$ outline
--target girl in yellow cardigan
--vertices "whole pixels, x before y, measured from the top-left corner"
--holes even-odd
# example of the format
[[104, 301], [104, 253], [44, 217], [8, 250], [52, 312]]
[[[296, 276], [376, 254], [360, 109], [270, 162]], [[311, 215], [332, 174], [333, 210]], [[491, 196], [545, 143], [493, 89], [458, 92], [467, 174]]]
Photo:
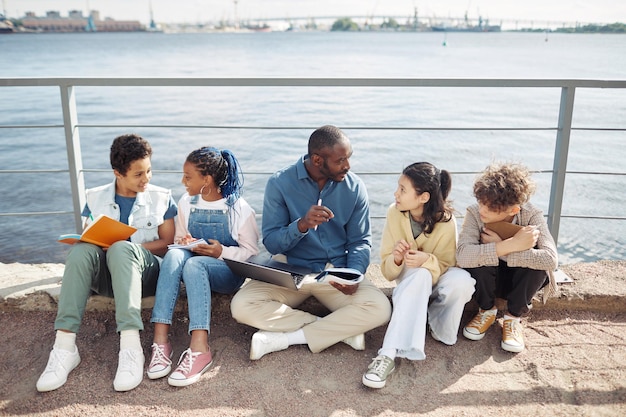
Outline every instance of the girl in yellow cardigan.
[[410, 165], [404, 169], [398, 181], [398, 187], [394, 194], [395, 201], [388, 209], [381, 244], [381, 270], [386, 279], [397, 283], [392, 295], [393, 311], [381, 348], [363, 376], [362, 383], [370, 388], [382, 388], [395, 368], [395, 357], [402, 357], [412, 360], [425, 360], [424, 350], [427, 321], [434, 339], [448, 345], [455, 345], [464, 305], [470, 300], [474, 290], [475, 281], [465, 270], [455, 267], [457, 228], [452, 208], [447, 200], [451, 187], [451, 177], [448, 171], [438, 169], [428, 162], [419, 162]]

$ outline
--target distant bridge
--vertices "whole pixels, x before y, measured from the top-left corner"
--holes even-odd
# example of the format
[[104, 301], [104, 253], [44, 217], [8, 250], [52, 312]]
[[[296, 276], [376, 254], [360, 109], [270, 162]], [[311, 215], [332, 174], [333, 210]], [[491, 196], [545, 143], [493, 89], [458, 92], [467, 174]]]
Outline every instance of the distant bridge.
[[[332, 16], [310, 16], [288, 17], [252, 18], [244, 18], [238, 19], [242, 22], [277, 22], [304, 23], [313, 21], [318, 22], [333, 22], [338, 19], [349, 18], [358, 23], [370, 22], [377, 23], [392, 18], [400, 24], [404, 24], [408, 22], [414, 22], [415, 18], [413, 14], [408, 13], [404, 15], [362, 15], [348, 16], [344, 15]], [[607, 24], [599, 22], [578, 22], [535, 19], [537, 20], [506, 18], [495, 18], [487, 16], [482, 16], [482, 24], [501, 25], [504, 30], [511, 30], [529, 28], [539, 29], [544, 28], [549, 28], [572, 27], [590, 24]], [[430, 26], [441, 25], [452, 26], [464, 23], [471, 25], [478, 26], [480, 17], [471, 18], [463, 16], [459, 17], [427, 15], [418, 15], [417, 18], [420, 24], [426, 24]]]

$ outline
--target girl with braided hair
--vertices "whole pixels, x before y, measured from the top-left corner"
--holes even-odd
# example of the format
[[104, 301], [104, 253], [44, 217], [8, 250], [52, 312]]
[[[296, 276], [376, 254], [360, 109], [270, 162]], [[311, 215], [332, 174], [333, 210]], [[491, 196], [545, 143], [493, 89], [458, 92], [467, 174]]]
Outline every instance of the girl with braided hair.
[[[245, 278], [233, 274], [222, 258], [244, 260], [257, 253], [259, 234], [254, 209], [240, 196], [243, 184], [243, 176], [238, 162], [232, 152], [211, 147], [203, 147], [190, 153], [184, 163], [182, 182], [187, 191], [179, 200], [179, 211], [176, 221], [175, 243], [186, 244], [203, 238], [208, 244], [199, 244], [187, 249], [170, 249], [164, 258], [160, 271], [151, 322], [155, 324], [151, 360], [146, 373], [150, 379], [161, 378], [169, 374], [168, 383], [174, 386], [185, 386], [195, 383], [212, 365], [212, 356], [208, 341], [210, 330], [211, 302], [211, 292], [230, 294], [238, 290]], [[189, 312], [189, 331], [191, 338], [189, 348], [182, 352], [176, 369], [170, 374], [172, 367], [172, 349], [168, 335], [182, 279], [185, 285]]]

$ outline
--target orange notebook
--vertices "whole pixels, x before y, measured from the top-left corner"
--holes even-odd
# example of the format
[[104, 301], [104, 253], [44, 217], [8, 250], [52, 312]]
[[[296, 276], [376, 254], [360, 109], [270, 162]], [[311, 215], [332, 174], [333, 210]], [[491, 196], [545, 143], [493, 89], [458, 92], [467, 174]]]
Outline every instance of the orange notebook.
[[495, 232], [499, 235], [501, 239], [505, 240], [515, 235], [522, 227], [522, 226], [508, 222], [501, 221], [497, 222], [489, 223], [485, 224], [485, 227]]
[[64, 234], [59, 237], [57, 241], [68, 244], [74, 244], [80, 241], [94, 244], [102, 247], [107, 248], [117, 241], [126, 240], [138, 229], [123, 223], [104, 215], [100, 215], [91, 223], [87, 226], [81, 235], [75, 234]]

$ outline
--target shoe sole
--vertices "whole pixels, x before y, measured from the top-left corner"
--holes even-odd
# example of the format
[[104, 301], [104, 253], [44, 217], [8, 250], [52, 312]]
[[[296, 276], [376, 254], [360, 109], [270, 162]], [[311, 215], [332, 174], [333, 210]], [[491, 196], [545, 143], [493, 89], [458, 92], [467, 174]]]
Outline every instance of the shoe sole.
[[378, 389], [383, 388], [386, 384], [386, 380], [384, 381], [373, 381], [368, 379], [364, 376], [362, 379], [362, 383], [366, 386], [370, 388], [373, 388]]
[[485, 333], [477, 334], [472, 333], [468, 332], [464, 327], [463, 332], [463, 334], [466, 338], [474, 341], [478, 341], [485, 337], [486, 331]]
[[523, 351], [525, 347], [523, 346], [514, 346], [504, 343], [506, 342], [501, 342], [501, 348], [506, 351], [513, 353], [519, 353]]
[[169, 366], [162, 370], [157, 372], [147, 372], [147, 375], [149, 379], [153, 380], [162, 378], [168, 375], [171, 371], [171, 365], [169, 365]]
[[[36, 388], [38, 392], [47, 392], [55, 390], [63, 386], [67, 381], [67, 376], [65, 379], [58, 384], [52, 385], [54, 386], [40, 387], [38, 384]], [[80, 364], [81, 360], [80, 355], [77, 359], [76, 363], [69, 369], [68, 374], [68, 375]]]
[[210, 369], [213, 364], [213, 360], [203, 368], [199, 373], [194, 376], [190, 378], [182, 379], [176, 379], [168, 378], [168, 384], [172, 386], [179, 387], [184, 387], [192, 384], [198, 381], [204, 373], [205, 373]]
[[373, 388], [378, 389], [383, 388], [386, 384], [388, 378], [392, 375], [395, 370], [395, 366], [394, 369], [388, 374], [387, 379], [386, 379], [382, 381], [375, 381], [368, 379], [364, 374], [362, 378], [362, 383], [366, 386], [370, 388]]
[[116, 386], [114, 382], [114, 390], [118, 392], [125, 392], [130, 391], [134, 389], [140, 385], [143, 380], [143, 375], [142, 373], [142, 377], [135, 383], [127, 385]]

